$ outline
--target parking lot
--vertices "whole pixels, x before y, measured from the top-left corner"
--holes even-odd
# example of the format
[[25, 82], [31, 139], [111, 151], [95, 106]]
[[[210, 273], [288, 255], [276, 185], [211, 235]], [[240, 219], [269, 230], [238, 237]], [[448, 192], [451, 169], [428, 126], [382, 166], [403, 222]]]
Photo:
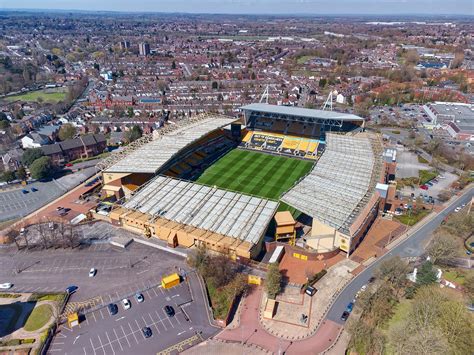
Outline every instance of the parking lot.
[[[11, 291], [18, 292], [62, 292], [70, 285], [80, 286], [78, 290], [71, 298], [70, 302], [83, 302], [95, 298], [101, 302], [106, 302], [117, 297], [117, 294], [127, 294], [160, 282], [162, 275], [176, 271], [176, 268], [186, 268], [184, 259], [163, 251], [133, 243], [126, 249], [116, 248], [107, 243], [99, 243], [79, 249], [51, 249], [32, 251], [25, 250], [18, 251], [13, 247], [0, 249], [0, 279], [14, 284]], [[91, 267], [97, 268], [97, 275], [91, 279], [88, 274]]]
[[[163, 289], [160, 285], [143, 292], [144, 302], [138, 303], [134, 298], [128, 297], [133, 306], [126, 311], [118, 302], [119, 312], [112, 316], [106, 308], [87, 314], [78, 327], [71, 329], [66, 325], [61, 326], [60, 332], [52, 343], [49, 349], [49, 354], [128, 354], [132, 353], [141, 354], [154, 354], [176, 344], [198, 335], [204, 339], [216, 331], [208, 326], [197, 324], [194, 314], [203, 311], [198, 309], [192, 300], [190, 289], [187, 282], [182, 283], [170, 289]], [[167, 305], [171, 305], [175, 311], [175, 316], [168, 317], [163, 308]], [[149, 338], [145, 337], [141, 329], [145, 326], [151, 329], [153, 335]]]
[[[56, 180], [45, 182], [35, 182], [26, 186], [19, 186], [13, 190], [0, 191], [0, 221], [26, 216], [62, 195], [67, 191], [71, 189], [95, 173], [95, 167], [88, 168], [76, 173], [64, 176]], [[38, 189], [33, 193], [32, 188]], [[28, 193], [23, 193], [22, 190], [28, 191]]]

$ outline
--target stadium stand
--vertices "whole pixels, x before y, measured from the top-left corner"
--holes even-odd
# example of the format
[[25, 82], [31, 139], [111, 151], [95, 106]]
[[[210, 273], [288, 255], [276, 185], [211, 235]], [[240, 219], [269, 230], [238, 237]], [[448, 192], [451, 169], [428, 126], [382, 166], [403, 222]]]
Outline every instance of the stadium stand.
[[245, 135], [240, 145], [243, 148], [265, 151], [271, 153], [304, 158], [313, 160], [318, 158], [324, 150], [324, 143], [317, 140], [294, 136], [285, 135], [277, 133], [260, 131], [248, 131]]
[[255, 257], [260, 251], [264, 234], [277, 208], [278, 202], [238, 193], [163, 176], [157, 176], [143, 187], [128, 201], [124, 205], [112, 212], [114, 218], [120, 221], [123, 226], [133, 231], [143, 233], [145, 228], [149, 228], [153, 236], [168, 241], [168, 244], [188, 246], [204, 244], [209, 248], [221, 252], [225, 250], [236, 256], [247, 258]]

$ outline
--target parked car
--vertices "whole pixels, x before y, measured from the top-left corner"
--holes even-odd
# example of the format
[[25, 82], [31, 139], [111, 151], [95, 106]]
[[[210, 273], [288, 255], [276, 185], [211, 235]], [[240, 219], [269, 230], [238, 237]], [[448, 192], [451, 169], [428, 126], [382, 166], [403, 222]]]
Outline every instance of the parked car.
[[420, 188], [424, 190], [428, 190], [428, 186], [424, 185], [421, 185]]
[[22, 191], [23, 194], [27, 194], [30, 192], [28, 190], [24, 189]]
[[135, 298], [138, 303], [140, 303], [144, 301], [144, 298], [142, 294], [141, 293], [137, 293], [136, 295], [135, 293]]
[[76, 292], [78, 288], [78, 286], [72, 285], [70, 286], [68, 286], [65, 291], [68, 295], [70, 295]]
[[123, 299], [122, 301], [122, 305], [125, 311], [126, 310], [127, 310], [131, 308], [131, 304], [129, 300], [127, 299]]
[[11, 283], [4, 283], [0, 284], [0, 289], [9, 289], [14, 286], [13, 285], [12, 283]]
[[33, 187], [30, 189], [32, 192], [36, 192], [39, 190], [37, 188]]
[[454, 212], [456, 212], [456, 213], [460, 211], [462, 209], [461, 206], [459, 206], [455, 208]]
[[56, 211], [60, 211], [64, 208], [59, 206], [58, 206], [56, 209]]
[[64, 165], [67, 167], [71, 167], [74, 165], [70, 163], [68, 163]]
[[97, 271], [95, 268], [91, 268], [89, 272], [89, 277], [94, 277], [96, 275]]
[[169, 316], [167, 317], [173, 317], [175, 314], [175, 312], [172, 306], [166, 305], [164, 308], [165, 313]]
[[317, 291], [316, 288], [312, 287], [313, 286], [308, 286], [305, 291], [306, 294], [312, 297], [316, 292]]
[[394, 214], [398, 216], [401, 215], [402, 215], [402, 209], [400, 208], [396, 208]]
[[431, 186], [433, 186], [433, 183], [432, 182], [428, 182], [424, 185]]
[[351, 301], [346, 307], [346, 311], [350, 313], [352, 312], [354, 305], [353, 301], [352, 303]]
[[148, 338], [152, 336], [152, 332], [150, 328], [148, 327], [144, 327], [143, 329], [142, 327], [142, 332], [145, 338]]
[[113, 315], [117, 314], [118, 312], [118, 306], [116, 304], [112, 303], [108, 305], [108, 309], [110, 314]]
[[346, 321], [348, 318], [350, 314], [349, 312], [345, 311], [344, 311], [341, 316], [341, 320], [344, 321]]

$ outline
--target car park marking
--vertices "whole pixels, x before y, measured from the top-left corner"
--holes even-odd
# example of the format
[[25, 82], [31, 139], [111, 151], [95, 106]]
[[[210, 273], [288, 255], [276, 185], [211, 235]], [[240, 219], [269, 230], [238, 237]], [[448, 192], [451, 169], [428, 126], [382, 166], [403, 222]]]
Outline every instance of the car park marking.
[[[109, 336], [107, 331], [104, 333], [106, 333], [107, 339], [114, 355], [115, 355], [115, 351], [112, 345], [112, 343]], [[121, 345], [120, 346], [122, 349], [123, 352], [123, 349]]]
[[139, 343], [136, 337], [135, 333], [132, 328], [129, 322], [128, 324], [130, 328], [131, 332], [131, 333], [134, 337], [135, 340], [137, 344]]
[[113, 330], [116, 338], [118, 341], [119, 345], [121, 349], [122, 352], [123, 350], [123, 348], [121, 343], [120, 340], [119, 336], [118, 336], [116, 331], [115, 328]]
[[92, 348], [94, 352], [95, 355], [96, 353], [95, 348], [92, 341], [92, 338], [89, 338], [91, 345]]
[[128, 337], [124, 330], [122, 325], [120, 326], [125, 338], [127, 342], [129, 347], [131, 347], [131, 345], [128, 339]]

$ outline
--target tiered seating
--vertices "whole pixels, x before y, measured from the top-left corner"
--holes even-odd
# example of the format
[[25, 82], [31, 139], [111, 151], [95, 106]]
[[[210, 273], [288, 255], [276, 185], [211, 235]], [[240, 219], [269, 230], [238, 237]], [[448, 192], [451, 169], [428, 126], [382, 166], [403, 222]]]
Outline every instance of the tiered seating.
[[276, 120], [273, 125], [272, 127], [272, 131], [281, 132], [285, 132], [285, 131], [287, 127], [287, 123], [284, 121]]
[[304, 157], [310, 159], [317, 159], [321, 154], [325, 146], [321, 144], [319, 140], [312, 140], [307, 138], [281, 134], [279, 133], [258, 131], [256, 132], [249, 131], [244, 137], [244, 139], [240, 145], [242, 147], [257, 150], [262, 150], [292, 156]]
[[245, 135], [243, 139], [241, 140], [244, 142], [248, 142], [251, 138], [253, 134], [253, 132], [252, 131], [248, 131]]

